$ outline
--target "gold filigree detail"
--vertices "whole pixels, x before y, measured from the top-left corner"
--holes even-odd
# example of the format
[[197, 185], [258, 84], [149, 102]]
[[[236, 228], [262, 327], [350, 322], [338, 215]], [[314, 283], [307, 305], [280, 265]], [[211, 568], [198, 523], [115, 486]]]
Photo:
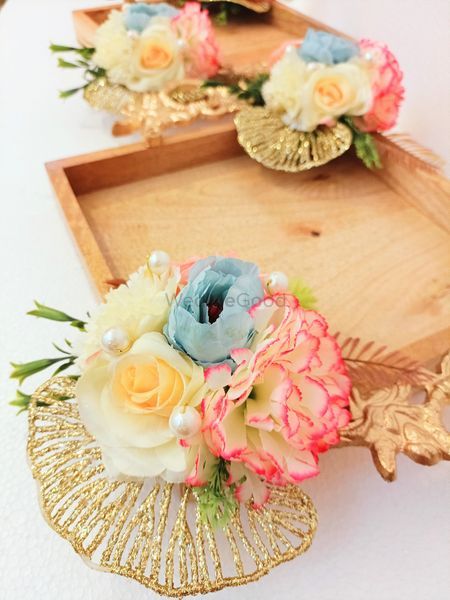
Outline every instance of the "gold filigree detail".
[[303, 132], [292, 129], [283, 122], [280, 116], [263, 107], [247, 107], [236, 115], [235, 122], [238, 133], [238, 140], [250, 157], [269, 168], [289, 172], [298, 172], [322, 165], [336, 158], [348, 150], [352, 142], [352, 131], [345, 125], [339, 122], [333, 127], [319, 127], [312, 132]]
[[[43, 514], [52, 528], [71, 543], [77, 553], [94, 567], [131, 578], [160, 594], [173, 597], [211, 592], [230, 586], [239, 586], [258, 579], [269, 572], [272, 568], [305, 552], [311, 544], [317, 525], [317, 515], [311, 500], [297, 487], [273, 488], [270, 501], [264, 509], [257, 510], [243, 505], [224, 530], [214, 530], [201, 519], [193, 488], [172, 484], [130, 480], [110, 480], [105, 473], [100, 450], [81, 422], [74, 396], [75, 381], [67, 377], [56, 377], [44, 384], [34, 393], [29, 414], [28, 454], [33, 474], [38, 483]], [[69, 399], [62, 401], [55, 401], [62, 396]]]
[[442, 460], [450, 460], [450, 434], [446, 431], [442, 422], [442, 411], [445, 405], [450, 404], [450, 353], [442, 360], [441, 373], [422, 387], [427, 397], [423, 404], [411, 404], [411, 396], [419, 390], [410, 385], [398, 385], [377, 391], [365, 398], [357, 390], [353, 389], [350, 408], [352, 413], [352, 420], [348, 427], [341, 431], [341, 446], [364, 446], [370, 448], [376, 468], [385, 480], [392, 481], [396, 478], [396, 455], [402, 452], [417, 463], [430, 466]]
[[229, 94], [225, 86], [202, 88], [202, 82], [198, 80], [185, 80], [181, 82], [172, 83], [159, 92], [150, 92], [146, 93], [132, 92], [123, 86], [111, 83], [105, 78], [99, 78], [87, 86], [84, 91], [84, 96], [87, 102], [94, 108], [111, 112], [120, 118], [120, 122], [113, 127], [113, 134], [121, 135], [140, 130], [145, 138], [151, 139], [160, 136], [164, 129], [177, 125], [188, 124], [199, 118], [212, 118], [235, 112], [243, 106], [243, 102]]

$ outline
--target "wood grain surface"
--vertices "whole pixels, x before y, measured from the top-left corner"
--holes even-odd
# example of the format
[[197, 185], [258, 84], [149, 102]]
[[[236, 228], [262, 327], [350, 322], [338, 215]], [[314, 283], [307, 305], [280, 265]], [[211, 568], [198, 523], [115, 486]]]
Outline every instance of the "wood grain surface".
[[[335, 30], [281, 4], [275, 2], [270, 12], [263, 14], [256, 14], [248, 11], [235, 17], [231, 16], [226, 26], [213, 25], [221, 51], [223, 64], [240, 68], [247, 66], [252, 66], [266, 61], [270, 54], [286, 40], [303, 37], [309, 27], [335, 32]], [[95, 32], [99, 25], [104, 22], [111, 10], [120, 9], [122, 5], [119, 4], [73, 11], [73, 20], [77, 39], [82, 46], [94, 46]]]
[[[375, 173], [368, 170], [350, 153], [322, 167], [298, 175], [267, 170], [244, 154], [228, 124], [222, 122], [201, 131], [180, 133], [154, 149], [138, 144], [51, 163], [48, 167], [50, 176], [88, 267], [102, 293], [107, 289], [106, 279], [126, 276], [143, 262], [151, 249], [164, 248], [176, 260], [216, 253], [235, 253], [244, 258], [258, 262], [264, 271], [283, 270], [293, 277], [299, 277], [315, 289], [321, 311], [328, 317], [332, 330], [385, 344], [393, 349], [408, 348], [416, 359], [428, 360], [448, 348], [450, 315], [450, 238], [445, 221], [449, 206], [448, 181], [437, 175], [432, 175], [418, 162], [412, 170], [411, 163], [393, 160], [385, 164], [385, 170]], [[420, 194], [411, 193], [412, 188], [420, 190]]]

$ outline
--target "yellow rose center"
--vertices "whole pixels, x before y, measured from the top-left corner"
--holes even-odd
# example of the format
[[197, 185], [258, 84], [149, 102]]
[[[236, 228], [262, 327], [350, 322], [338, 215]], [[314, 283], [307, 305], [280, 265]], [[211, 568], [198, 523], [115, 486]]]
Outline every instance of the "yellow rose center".
[[184, 382], [178, 371], [160, 359], [154, 359], [149, 362], [129, 365], [119, 372], [118, 376], [125, 403], [130, 410], [140, 409], [146, 412], [154, 412], [162, 416], [169, 416], [182, 397], [184, 390]]
[[147, 69], [163, 69], [168, 67], [172, 61], [173, 55], [169, 49], [158, 44], [153, 41], [150, 41], [141, 48], [140, 61], [142, 68]]
[[315, 96], [317, 104], [326, 110], [331, 110], [336, 109], [343, 105], [348, 101], [351, 91], [346, 82], [336, 78], [330, 78], [318, 82], [315, 89]]

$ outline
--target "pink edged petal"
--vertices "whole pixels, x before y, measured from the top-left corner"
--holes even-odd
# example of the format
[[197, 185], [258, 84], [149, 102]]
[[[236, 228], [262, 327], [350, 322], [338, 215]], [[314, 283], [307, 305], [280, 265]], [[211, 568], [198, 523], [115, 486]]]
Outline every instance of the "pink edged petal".
[[287, 470], [291, 478], [297, 483], [298, 483], [304, 480], [318, 475], [319, 471], [317, 460], [312, 452], [304, 450], [306, 451], [296, 451], [290, 454], [286, 454], [285, 458]]
[[204, 373], [205, 379], [208, 385], [211, 389], [216, 390], [222, 388], [229, 385], [231, 380], [232, 371], [230, 366], [226, 364], [221, 364], [216, 366], [208, 367]]
[[247, 442], [246, 429], [243, 414], [243, 407], [239, 407], [231, 410], [221, 423], [221, 433], [222, 431], [224, 445], [221, 454], [224, 459], [229, 460], [239, 458], [242, 453], [247, 449]]
[[294, 349], [283, 355], [283, 363], [289, 363], [290, 369], [295, 372], [300, 372], [308, 369], [315, 354], [315, 353], [319, 347], [319, 339], [309, 335], [305, 332], [300, 332], [300, 333], [296, 341], [296, 346]]
[[212, 453], [207, 448], [204, 444], [203, 444], [198, 447], [197, 453], [193, 455], [192, 467], [187, 478], [185, 480], [188, 485], [195, 486], [202, 486], [207, 484], [211, 477], [213, 465], [215, 464], [216, 459]]
[[329, 405], [330, 398], [326, 387], [319, 382], [308, 376], [303, 376], [300, 381], [296, 381], [296, 384], [301, 393], [301, 405], [309, 411], [313, 416], [320, 417], [324, 415]]
[[237, 365], [241, 365], [243, 363], [248, 363], [253, 355], [252, 351], [247, 348], [238, 348], [231, 350], [230, 355], [232, 359]]

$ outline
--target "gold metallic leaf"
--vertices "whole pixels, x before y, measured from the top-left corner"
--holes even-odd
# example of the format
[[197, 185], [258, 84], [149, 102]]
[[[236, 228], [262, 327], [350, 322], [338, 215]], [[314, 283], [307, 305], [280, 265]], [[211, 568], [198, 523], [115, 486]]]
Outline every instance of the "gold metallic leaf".
[[229, 94], [226, 87], [202, 88], [201, 80], [186, 80], [170, 84], [159, 92], [149, 92], [145, 93], [133, 92], [123, 86], [111, 83], [105, 78], [99, 78], [91, 83], [85, 88], [84, 95], [85, 100], [94, 108], [108, 111], [119, 117], [123, 121], [114, 127], [113, 132], [118, 135], [138, 130], [148, 139], [160, 136], [164, 129], [177, 125], [188, 124], [199, 118], [212, 118], [235, 112], [243, 106], [243, 102]]
[[339, 156], [350, 148], [352, 141], [352, 131], [345, 125], [339, 122], [333, 127], [319, 127], [312, 132], [303, 132], [294, 130], [284, 124], [280, 116], [263, 107], [252, 107], [241, 110], [235, 117], [235, 122], [238, 133], [238, 140], [250, 157], [269, 168], [289, 172], [298, 172], [322, 165]]
[[[33, 474], [38, 483], [41, 505], [45, 518], [53, 529], [70, 542], [78, 554], [94, 567], [131, 578], [160, 594], [173, 597], [211, 592], [230, 586], [239, 586], [258, 579], [269, 572], [272, 568], [305, 552], [311, 544], [317, 525], [317, 515], [311, 500], [297, 487], [273, 488], [270, 501], [264, 509], [256, 510], [249, 505], [241, 507], [225, 529], [213, 529], [201, 519], [193, 488], [180, 485], [133, 480], [111, 480], [106, 476], [100, 450], [80, 420], [77, 405], [73, 398], [75, 381], [67, 376], [52, 379], [38, 389], [33, 396], [29, 414], [28, 454]], [[61, 396], [68, 398], [62, 402], [55, 399]]]
[[352, 414], [352, 420], [348, 426], [340, 432], [342, 446], [364, 446], [370, 448], [376, 468], [385, 480], [392, 481], [396, 478], [396, 455], [402, 452], [417, 463], [430, 466], [442, 460], [450, 460], [450, 433], [446, 431], [441, 419], [444, 406], [450, 403], [450, 353], [444, 359], [441, 366], [441, 372], [422, 386], [427, 398], [423, 404], [412, 404], [410, 400], [413, 393], [418, 393], [418, 389], [410, 385], [398, 385], [377, 391], [365, 398], [357, 389], [353, 389], [350, 407]]

